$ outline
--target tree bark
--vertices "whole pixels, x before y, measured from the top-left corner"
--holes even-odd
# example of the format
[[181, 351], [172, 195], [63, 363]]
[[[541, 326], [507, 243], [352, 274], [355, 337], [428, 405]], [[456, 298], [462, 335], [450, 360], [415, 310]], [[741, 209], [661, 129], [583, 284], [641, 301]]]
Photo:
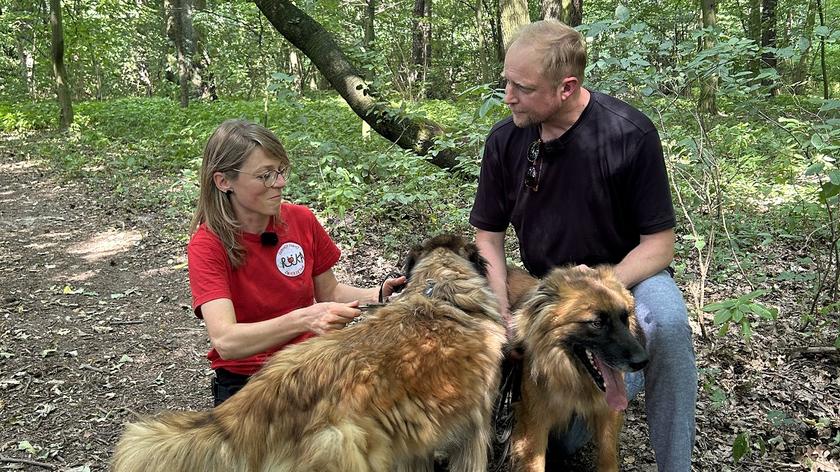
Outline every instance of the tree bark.
[[[777, 0], [763, 0], [762, 3], [761, 21], [762, 25], [761, 46], [765, 48], [776, 48], [776, 12]], [[762, 67], [777, 69], [777, 56], [771, 51], [764, 51], [761, 56]], [[777, 87], [772, 87], [770, 94], [775, 96], [778, 92]]]
[[[716, 93], [718, 82], [718, 77], [716, 73], [712, 72], [705, 79], [701, 78], [700, 93], [698, 104], [698, 109], [702, 112], [713, 114], [717, 114], [716, 103]], [[707, 50], [714, 48], [716, 44], [714, 34], [712, 30], [716, 27], [716, 20], [717, 0], [701, 0], [702, 25], [705, 30], [703, 37], [703, 48]]]
[[529, 13], [527, 0], [499, 0], [499, 8], [502, 42], [504, 49], [506, 50], [511, 40], [520, 27], [530, 23]]
[[478, 34], [480, 61], [479, 66], [480, 73], [479, 82], [483, 83], [490, 78], [491, 74], [490, 69], [490, 64], [491, 58], [488, 52], [487, 39], [485, 33], [485, 10], [483, 0], [476, 0], [475, 5], [475, 27]]
[[[426, 119], [411, 119], [401, 116], [389, 109], [378, 100], [376, 91], [372, 89], [336, 43], [330, 34], [317, 22], [287, 0], [255, 0], [256, 4], [276, 30], [306, 55], [326, 78], [334, 89], [341, 95], [355, 113], [372, 126], [379, 134], [403, 148], [411, 150], [420, 155], [425, 155], [433, 143], [434, 138], [444, 132], [438, 124]], [[453, 152], [441, 152], [430, 159], [431, 163], [443, 168], [452, 168], [458, 163]]]
[[412, 69], [410, 82], [413, 89], [417, 90], [416, 96], [420, 98], [425, 98], [426, 81], [428, 69], [430, 65], [431, 47], [431, 8], [432, 0], [415, 0], [413, 12], [412, 55]]
[[[829, 81], [825, 58], [825, 37], [820, 37], [820, 47], [821, 69], [823, 80], [823, 96], [826, 101], [830, 98], [829, 89]], [[821, 0], [816, 0], [817, 4], [817, 10], [819, 15], [821, 27], [825, 25], [824, 11]]]
[[364, 32], [363, 39], [363, 44], [365, 48], [369, 50], [374, 45], [375, 39], [375, 17], [377, 0], [365, 0], [365, 7], [363, 23]]
[[167, 16], [167, 35], [174, 45], [178, 72], [180, 106], [185, 108], [189, 106], [189, 101], [191, 77], [192, 33], [190, 10], [190, 0], [165, 0], [164, 4]]
[[582, 22], [583, 8], [583, 0], [541, 0], [541, 15], [543, 19], [555, 19], [573, 27], [579, 26]]
[[73, 111], [67, 73], [64, 63], [64, 42], [61, 9], [61, 4], [60, 0], [50, 0], [51, 51], [52, 60], [60, 111], [60, 130], [66, 130], [73, 121]]
[[[36, 37], [34, 24], [29, 23], [34, 20], [25, 20], [20, 22], [15, 36], [16, 52], [20, 66], [20, 77], [29, 96], [34, 99], [36, 95], [34, 72], [35, 58], [34, 60], [35, 44]], [[34, 18], [38, 16], [27, 11], [21, 11], [22, 16]], [[16, 11], [15, 7], [10, 11]]]
[[188, 22], [190, 34], [189, 42], [192, 46], [190, 49], [190, 62], [191, 82], [198, 87], [198, 95], [201, 99], [214, 100], [218, 99], [216, 82], [212, 67], [212, 60], [208, 51], [206, 37], [206, 33], [203, 28], [197, 27], [192, 20], [195, 11], [204, 11], [207, 9], [206, 0], [187, 0], [191, 2], [188, 13]]
[[795, 66], [793, 72], [793, 79], [794, 83], [793, 87], [794, 93], [800, 94], [805, 93], [806, 89], [805, 85], [808, 78], [809, 59], [812, 48], [813, 40], [813, 32], [815, 24], [816, 10], [815, 0], [808, 0], [807, 10], [805, 18], [805, 23], [803, 28], [802, 37], [808, 41], [807, 47], [800, 51], [800, 57]]
[[[749, 12], [748, 33], [748, 37], [754, 41], [756, 45], [761, 45], [762, 33], [762, 9], [761, 11], [762, 0], [749, 0]], [[758, 74], [761, 67], [761, 61], [758, 59], [754, 59], [750, 61], [750, 68], [754, 73]]]

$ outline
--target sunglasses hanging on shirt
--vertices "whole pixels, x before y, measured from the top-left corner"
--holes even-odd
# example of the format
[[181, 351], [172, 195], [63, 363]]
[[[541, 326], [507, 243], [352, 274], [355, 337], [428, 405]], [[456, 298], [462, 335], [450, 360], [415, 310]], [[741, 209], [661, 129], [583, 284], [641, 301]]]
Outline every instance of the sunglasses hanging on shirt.
[[539, 182], [541, 166], [541, 153], [542, 143], [541, 139], [536, 139], [529, 147], [527, 155], [528, 166], [526, 169], [524, 181], [524, 185], [532, 191], [537, 193], [539, 186]]

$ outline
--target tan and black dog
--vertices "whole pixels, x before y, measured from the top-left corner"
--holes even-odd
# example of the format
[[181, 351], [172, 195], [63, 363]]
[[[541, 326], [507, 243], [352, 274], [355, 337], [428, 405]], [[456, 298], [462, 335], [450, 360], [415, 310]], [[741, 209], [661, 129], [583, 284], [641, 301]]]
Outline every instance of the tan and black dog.
[[600, 266], [593, 269], [585, 267], [555, 269], [539, 282], [521, 270], [510, 270], [508, 289], [512, 306], [520, 308], [515, 313], [517, 344], [524, 352], [521, 392], [521, 400], [515, 408], [515, 423], [511, 441], [511, 471], [544, 471], [547, 440], [551, 430], [564, 431], [575, 414], [584, 418], [591, 429], [598, 448], [597, 464], [600, 471], [615, 471], [619, 470], [618, 453], [618, 440], [627, 402], [624, 372], [641, 370], [648, 362], [642, 333], [635, 320], [633, 297], [616, 278], [611, 267]]
[[422, 471], [431, 470], [434, 450], [449, 452], [451, 471], [472, 472], [486, 470], [492, 403], [498, 389], [498, 369], [505, 337], [497, 303], [484, 276], [484, 263], [474, 245], [454, 236], [439, 236], [412, 250], [406, 262], [408, 284], [403, 294], [394, 302], [371, 313], [362, 323], [281, 350], [242, 390], [214, 410], [206, 412], [172, 412], [128, 425], [115, 451], [112, 464], [114, 472], [231, 472]]

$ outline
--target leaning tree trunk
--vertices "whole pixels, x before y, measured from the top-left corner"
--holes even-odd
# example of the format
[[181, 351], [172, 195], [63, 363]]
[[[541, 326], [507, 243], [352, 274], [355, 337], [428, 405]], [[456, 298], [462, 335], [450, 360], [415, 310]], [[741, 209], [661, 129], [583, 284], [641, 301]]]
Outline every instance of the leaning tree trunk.
[[541, 15], [543, 19], [556, 19], [570, 26], [575, 27], [581, 25], [583, 12], [583, 0], [541, 0]]
[[51, 53], [54, 73], [60, 110], [60, 130], [66, 130], [73, 121], [73, 111], [70, 91], [68, 83], [67, 72], [64, 63], [64, 42], [60, 0], [50, 0], [50, 19], [52, 44], [51, 45]]
[[[435, 137], [442, 134], [443, 130], [438, 124], [426, 119], [409, 119], [390, 112], [387, 107], [378, 102], [376, 91], [371, 88], [326, 30], [317, 22], [287, 0], [255, 0], [256, 4], [278, 32], [305, 54], [349, 105], [351, 109], [381, 135], [405, 149], [409, 149], [420, 155], [425, 155], [433, 143]], [[440, 152], [429, 160], [432, 164], [445, 168], [453, 168], [457, 163], [453, 152]]]
[[[712, 70], [706, 78], [701, 77], [700, 94], [698, 101], [698, 109], [702, 112], [713, 114], [717, 114], [716, 101], [716, 92], [718, 84], [718, 74]], [[702, 25], [704, 29], [703, 38], [703, 49], [708, 50], [714, 48], [716, 44], [714, 32], [716, 25], [716, 20], [717, 0], [701, 0], [702, 21]]]
[[530, 22], [528, 6], [527, 0], [499, 0], [499, 11], [503, 45], [506, 50], [518, 29]]

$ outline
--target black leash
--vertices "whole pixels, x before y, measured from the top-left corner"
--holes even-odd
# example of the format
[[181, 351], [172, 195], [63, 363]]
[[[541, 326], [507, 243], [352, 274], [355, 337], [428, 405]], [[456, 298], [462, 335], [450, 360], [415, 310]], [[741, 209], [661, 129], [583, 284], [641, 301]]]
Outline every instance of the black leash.
[[[512, 432], [515, 425], [515, 415], [514, 404], [521, 400], [521, 388], [523, 369], [523, 359], [521, 350], [517, 348], [507, 349], [501, 365], [501, 378], [498, 396], [494, 404], [492, 420], [493, 428], [493, 436], [491, 440], [491, 458], [488, 467], [489, 472], [501, 472], [507, 470], [508, 460], [512, 448], [511, 440]], [[510, 355], [513, 351], [517, 352], [516, 356]]]
[[[386, 276], [381, 283], [379, 288], [378, 297], [378, 304], [384, 304], [385, 300], [384, 299], [383, 292], [385, 283], [388, 279], [400, 277], [402, 274], [396, 272], [392, 272], [387, 276]], [[400, 292], [404, 289], [407, 283], [404, 283], [394, 288], [394, 290], [392, 294]]]

